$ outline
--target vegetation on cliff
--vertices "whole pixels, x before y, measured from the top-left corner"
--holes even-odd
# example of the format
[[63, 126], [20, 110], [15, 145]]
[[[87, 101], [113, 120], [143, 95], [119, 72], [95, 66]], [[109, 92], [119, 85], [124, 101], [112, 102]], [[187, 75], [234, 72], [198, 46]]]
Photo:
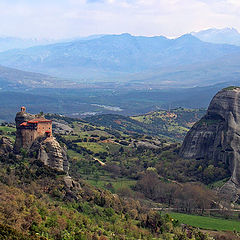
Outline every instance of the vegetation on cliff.
[[239, 89], [240, 87], [236, 86], [230, 86], [223, 89], [224, 90], [229, 91], [237, 89]]

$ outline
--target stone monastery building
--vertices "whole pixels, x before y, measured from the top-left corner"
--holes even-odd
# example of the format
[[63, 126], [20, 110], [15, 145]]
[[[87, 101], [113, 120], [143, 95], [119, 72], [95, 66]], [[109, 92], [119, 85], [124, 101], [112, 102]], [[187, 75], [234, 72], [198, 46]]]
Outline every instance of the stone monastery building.
[[[20, 140], [21, 144], [21, 147], [25, 149], [26, 149], [30, 148], [33, 142], [39, 137], [44, 137], [49, 138], [47, 137], [52, 137], [52, 121], [50, 120], [45, 119], [43, 116], [33, 115], [31, 117], [26, 112], [26, 108], [25, 107], [21, 107], [21, 112], [18, 114], [18, 122], [16, 119], [16, 121], [18, 136], [22, 139]], [[22, 119], [19, 119], [20, 116], [21, 117], [22, 115]], [[30, 120], [29, 121], [29, 116], [30, 118]], [[25, 116], [27, 115], [28, 117]]]

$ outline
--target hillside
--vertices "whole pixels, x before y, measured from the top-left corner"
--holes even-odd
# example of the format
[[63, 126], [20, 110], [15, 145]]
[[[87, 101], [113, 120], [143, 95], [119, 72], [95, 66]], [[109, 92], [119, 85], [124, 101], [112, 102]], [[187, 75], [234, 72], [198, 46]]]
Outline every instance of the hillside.
[[185, 136], [187, 132], [195, 122], [199, 120], [205, 112], [205, 110], [193, 109], [187, 109], [179, 108], [168, 111], [164, 110], [160, 111], [152, 112], [142, 115], [130, 117], [125, 117], [121, 115], [108, 114], [89, 117], [85, 118], [85, 120], [98, 125], [107, 127], [127, 133], [134, 133], [151, 135], [158, 136], [163, 136], [178, 140], [182, 140]]
[[[181, 80], [177, 81], [174, 76], [184, 67], [191, 69], [204, 63], [201, 69], [203, 71], [210, 63], [234, 54], [240, 55], [240, 48], [236, 46], [215, 44], [203, 42], [191, 35], [184, 35], [176, 39], [168, 39], [164, 37], [136, 37], [129, 34], [123, 34], [119, 35], [106, 35], [101, 37], [83, 41], [82, 40], [35, 47], [21, 50], [11, 50], [0, 54], [0, 64], [11, 67], [27, 71], [40, 72], [63, 78], [76, 79], [81, 82], [86, 81], [120, 81], [139, 80], [137, 73], [147, 73], [142, 81], [149, 82], [151, 77], [150, 73], [157, 73], [158, 83], [164, 84], [174, 82], [175, 85], [181, 85], [183, 80], [192, 79], [191, 87], [193, 84], [201, 84], [201, 81], [193, 78], [193, 76], [182, 72]], [[220, 81], [215, 76], [212, 80], [211, 73], [208, 79], [208, 83], [215, 83]], [[209, 68], [210, 73], [215, 70]], [[237, 70], [236, 66], [231, 65]], [[227, 72], [231, 74], [232, 70]]]
[[[48, 167], [38, 160], [37, 154], [22, 150], [20, 155], [15, 155], [11, 150], [11, 144], [15, 139], [15, 128], [13, 124], [1, 124], [0, 129], [0, 148], [1, 160], [0, 183], [1, 187], [0, 212], [0, 236], [8, 236], [9, 240], [13, 235], [22, 240], [35, 239], [47, 240], [64, 239], [111, 239], [114, 233], [114, 239], [134, 239], [138, 238], [149, 239], [157, 238], [168, 239], [172, 237], [179, 240], [184, 236], [189, 239], [189, 233], [197, 239], [208, 239], [205, 233], [213, 234], [209, 229], [215, 229], [211, 224], [213, 216], [218, 217], [221, 223], [218, 227], [219, 232], [214, 232], [214, 239], [220, 240], [223, 235], [227, 239], [237, 239], [236, 232], [220, 233], [225, 229], [223, 217], [230, 218], [227, 229], [234, 231], [232, 224], [239, 224], [236, 214], [232, 211], [226, 196], [217, 194], [217, 189], [225, 183], [231, 175], [226, 164], [198, 159], [184, 159], [179, 156], [179, 144], [163, 136], [140, 134], [136, 131], [126, 130], [127, 125], [134, 129], [136, 122], [147, 125], [153, 123], [157, 125], [163, 121], [166, 127], [176, 122], [182, 126], [190, 126], [193, 119], [198, 118], [202, 110], [175, 109], [170, 112], [163, 111], [127, 118], [125, 123], [120, 124], [121, 128], [117, 129], [112, 127], [90, 123], [85, 120], [76, 119], [54, 114], [48, 114], [45, 118], [52, 119], [54, 135], [59, 143], [67, 149], [69, 165], [69, 174], [71, 178], [65, 176], [63, 172], [59, 172]], [[182, 228], [177, 221], [164, 214], [170, 210], [174, 211], [178, 210], [182, 214], [172, 215], [184, 223], [188, 223], [192, 216], [182, 213], [207, 215], [204, 234], [193, 227]], [[202, 217], [195, 216], [196, 222], [195, 226], [201, 226]], [[114, 115], [117, 126], [124, 118], [117, 119]], [[225, 210], [219, 209], [221, 205], [226, 206]], [[238, 209], [236, 204], [234, 211]], [[112, 118], [106, 117], [113, 122]], [[159, 208], [163, 213], [158, 212]]]
[[[5, 147], [4, 143], [0, 140], [0, 149], [1, 155], [0, 164], [1, 168], [0, 173], [1, 196], [0, 201], [0, 238], [4, 239], [27, 240], [55, 240], [70, 239], [74, 240], [85, 239], [93, 240], [98, 239], [104, 240], [113, 239], [169, 239], [169, 237], [179, 240], [183, 238], [187, 240], [192, 238], [209, 240], [207, 235], [194, 228], [183, 229], [178, 221], [165, 214], [149, 209], [153, 206], [158, 206], [158, 204], [131, 194], [130, 188], [126, 191], [121, 186], [125, 179], [116, 172], [117, 166], [111, 165], [111, 155], [120, 156], [135, 156], [129, 153], [134, 149], [124, 144], [123, 151], [117, 150], [122, 143], [123, 134], [111, 131], [104, 128], [98, 128], [83, 121], [78, 121], [52, 114], [52, 119], [72, 127], [74, 132], [57, 135], [58, 139], [67, 144], [71, 163], [70, 174], [74, 180], [74, 184], [70, 181], [69, 176], [45, 166], [33, 156], [29, 155], [27, 151], [22, 151], [21, 155], [16, 155], [11, 152], [2, 151]], [[104, 148], [104, 135], [105, 140], [110, 137], [113, 141], [120, 140], [120, 143], [105, 142], [109, 153], [109, 161], [105, 168], [95, 162], [97, 158], [102, 156], [94, 154], [88, 146], [84, 147], [81, 143], [89, 144], [94, 143], [100, 147]], [[15, 128], [11, 125], [0, 127], [0, 136], [2, 141], [2, 136], [13, 138]], [[107, 179], [108, 186], [98, 187], [91, 186], [94, 182], [99, 183], [103, 178]], [[131, 184], [137, 181], [125, 171], [127, 181]], [[116, 193], [111, 186], [114, 181], [120, 184]], [[162, 140], [162, 147], [170, 145]], [[141, 185], [140, 181], [136, 186], [136, 190]], [[82, 141], [83, 136], [88, 141]], [[89, 139], [96, 139], [95, 143]], [[144, 151], [139, 151], [144, 156]], [[191, 232], [191, 238], [187, 237]], [[128, 162], [134, 164], [132, 160]]]
[[[141, 178], [141, 174], [149, 168], [154, 168], [163, 179], [167, 179], [176, 180], [181, 182], [196, 181], [200, 181], [208, 184], [228, 177], [229, 173], [222, 164], [214, 166], [217, 168], [212, 172], [209, 172], [212, 163], [207, 161], [195, 160], [184, 160], [178, 156], [179, 144], [170, 139], [163, 136], [151, 136], [144, 134], [138, 134], [137, 132], [111, 128], [109, 126], [105, 127], [99, 124], [95, 125], [86, 121], [69, 118], [57, 115], [48, 115], [47, 118], [52, 119], [55, 134], [57, 134], [57, 139], [67, 145], [69, 155], [73, 162], [70, 169], [74, 175], [90, 180], [91, 183], [99, 183], [101, 187], [107, 188], [109, 182], [118, 188], [122, 185], [117, 182], [125, 182], [128, 187], [135, 184], [137, 180]], [[125, 121], [125, 126], [128, 124]], [[57, 124], [58, 121], [61, 125]]]
[[3, 90], [19, 90], [27, 88], [44, 88], [60, 86], [64, 83], [59, 82], [60, 80], [54, 77], [52, 77], [47, 75], [31, 72], [23, 71], [15, 69], [2, 66], [0, 66], [0, 88]]

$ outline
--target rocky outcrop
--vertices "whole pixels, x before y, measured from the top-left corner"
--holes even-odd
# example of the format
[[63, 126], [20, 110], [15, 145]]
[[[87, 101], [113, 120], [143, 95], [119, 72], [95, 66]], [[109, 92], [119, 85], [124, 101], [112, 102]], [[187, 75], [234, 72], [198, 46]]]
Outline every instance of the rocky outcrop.
[[61, 147], [57, 140], [53, 137], [48, 137], [50, 138], [39, 138], [35, 140], [30, 149], [30, 152], [35, 153], [37, 159], [41, 161], [46, 165], [50, 167], [59, 171], [63, 171], [67, 173], [68, 171], [68, 160], [66, 150], [64, 147]]
[[11, 141], [8, 137], [2, 136], [0, 139], [0, 156], [3, 155], [7, 154], [13, 151], [13, 145]]
[[236, 87], [230, 87], [222, 90], [215, 95], [210, 104], [206, 114], [201, 120], [194, 125], [185, 138], [182, 146], [180, 150], [180, 155], [185, 158], [212, 160], [216, 162], [222, 161], [228, 165], [231, 172], [231, 178], [221, 189], [222, 192], [228, 195], [232, 201], [236, 201], [240, 194], [240, 88]]
[[61, 120], [56, 120], [58, 121], [53, 120], [53, 129], [55, 134], [63, 134], [63, 135], [72, 133], [74, 132], [73, 128], [70, 127], [65, 121]]

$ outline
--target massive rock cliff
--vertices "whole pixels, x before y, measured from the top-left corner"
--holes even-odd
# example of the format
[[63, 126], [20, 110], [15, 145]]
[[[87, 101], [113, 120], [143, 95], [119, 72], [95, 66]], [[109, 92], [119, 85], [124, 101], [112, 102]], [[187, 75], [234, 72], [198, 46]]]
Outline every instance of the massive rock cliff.
[[212, 100], [205, 116], [198, 122], [194, 125], [185, 138], [182, 146], [180, 150], [180, 155], [185, 158], [194, 159], [199, 159], [212, 160], [216, 162], [222, 161], [228, 165], [231, 172], [231, 178], [221, 189], [221, 191], [229, 196], [232, 201], [236, 201], [239, 197], [240, 193], [240, 88], [236, 87], [229, 87], [218, 92]]

